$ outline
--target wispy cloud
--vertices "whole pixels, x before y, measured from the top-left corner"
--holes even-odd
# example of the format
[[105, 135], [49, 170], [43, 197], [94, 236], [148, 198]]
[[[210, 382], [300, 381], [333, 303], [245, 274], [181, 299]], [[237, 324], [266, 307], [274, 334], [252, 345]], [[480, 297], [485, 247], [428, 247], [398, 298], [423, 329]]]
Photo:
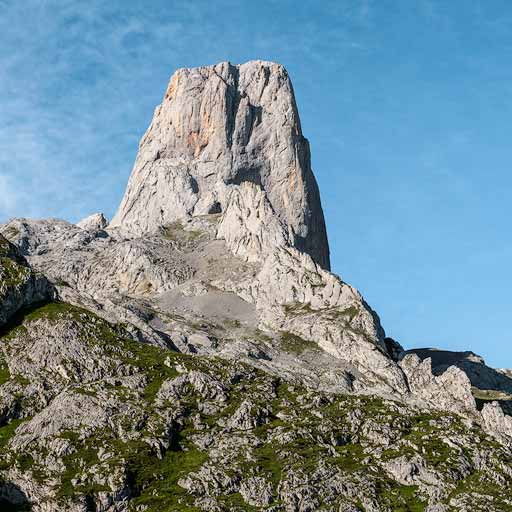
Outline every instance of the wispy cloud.
[[[5, 3], [0, 24], [2, 51], [0, 58], [0, 75], [3, 79], [0, 94], [0, 174], [9, 179], [9, 189], [5, 190], [7, 181], [2, 182], [4, 196], [16, 190], [30, 202], [2, 199], [2, 215], [52, 215], [76, 218], [92, 209], [114, 207], [109, 204], [117, 201], [144, 125], [140, 121], [140, 117], [148, 119], [158, 99], [154, 92], [163, 90], [166, 78], [159, 76], [160, 88], [153, 90], [145, 84], [156, 79], [153, 75], [154, 65], [148, 57], [153, 46], [173, 50], [170, 41], [152, 41], [160, 37], [170, 38], [179, 36], [180, 24], [139, 17], [137, 12], [121, 14], [114, 9], [105, 8], [102, 2], [88, 2], [86, 11], [81, 2], [30, 1], [22, 2]], [[141, 108], [147, 109], [146, 114], [141, 116]]]
[[[353, 25], [367, 23], [371, 15], [371, 0], [325, 2], [320, 8], [331, 13], [346, 25], [322, 26], [297, 8], [296, 20], [272, 16], [272, 9], [290, 11], [293, 3], [268, 1], [263, 9], [224, 0], [212, 4], [205, 1], [156, 1], [151, 3], [133, 2], [90, 0], [85, 4], [77, 0], [0, 0], [2, 15], [0, 19], [0, 175], [6, 177], [10, 188], [2, 191], [24, 200], [2, 199], [0, 216], [59, 216], [74, 220], [97, 209], [112, 214], [122, 194], [140, 137], [161, 97], [170, 74], [176, 67], [206, 64], [221, 60], [246, 60], [250, 58], [271, 58], [293, 63], [297, 68], [326, 63], [326, 41], [339, 50], [329, 58], [342, 59], [340, 48], [358, 52], [364, 50], [361, 41], [352, 33]], [[262, 12], [266, 18], [255, 25], [254, 17]]]
[[17, 204], [22, 202], [22, 198], [23, 194], [19, 190], [14, 187], [9, 176], [4, 175], [0, 175], [0, 215], [5, 216], [7, 215], [16, 208]]

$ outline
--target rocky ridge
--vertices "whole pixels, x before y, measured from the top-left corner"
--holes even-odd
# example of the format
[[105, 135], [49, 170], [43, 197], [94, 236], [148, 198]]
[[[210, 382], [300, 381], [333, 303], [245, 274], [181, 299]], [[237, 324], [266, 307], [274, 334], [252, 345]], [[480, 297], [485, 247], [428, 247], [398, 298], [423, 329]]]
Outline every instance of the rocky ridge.
[[479, 356], [426, 349], [406, 352], [385, 334], [378, 317], [356, 290], [329, 271], [329, 255], [322, 210], [288, 75], [282, 66], [257, 60], [237, 67], [227, 64], [177, 71], [142, 141], [125, 197], [111, 225], [98, 213], [75, 225], [61, 220], [14, 219], [0, 227], [1, 312], [0, 405], [0, 501], [36, 511], [269, 510], [275, 511], [512, 510], [512, 419], [507, 415], [512, 379], [509, 373], [488, 368]]

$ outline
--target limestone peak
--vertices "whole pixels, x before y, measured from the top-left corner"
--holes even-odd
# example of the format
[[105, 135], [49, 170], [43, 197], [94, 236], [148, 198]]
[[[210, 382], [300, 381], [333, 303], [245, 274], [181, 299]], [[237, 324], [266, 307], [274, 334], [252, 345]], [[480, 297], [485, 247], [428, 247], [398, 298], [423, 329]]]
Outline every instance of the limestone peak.
[[323, 213], [317, 184], [311, 169], [309, 143], [303, 136], [291, 81], [284, 67], [279, 64], [263, 61], [252, 61], [239, 65], [223, 62], [212, 66], [178, 69], [172, 77], [161, 104], [156, 108], [152, 122], [141, 141], [138, 154], [125, 195], [111, 225], [142, 233], [153, 231], [159, 227], [187, 217], [226, 212], [234, 191], [239, 191], [243, 182], [250, 182], [260, 189], [270, 211], [282, 227], [287, 243], [310, 256], [323, 268], [330, 269], [329, 250]]

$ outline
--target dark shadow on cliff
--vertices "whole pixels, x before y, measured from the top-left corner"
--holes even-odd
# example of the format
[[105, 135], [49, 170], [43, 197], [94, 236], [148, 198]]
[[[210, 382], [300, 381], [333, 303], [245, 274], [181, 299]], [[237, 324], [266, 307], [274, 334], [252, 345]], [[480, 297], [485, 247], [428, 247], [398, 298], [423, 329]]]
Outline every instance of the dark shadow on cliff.
[[6, 335], [11, 331], [17, 327], [21, 326], [26, 316], [51, 303], [56, 301], [41, 301], [33, 304], [28, 307], [23, 308], [14, 313], [4, 325], [0, 326], [0, 339]]
[[0, 482], [0, 511], [5, 512], [24, 512], [31, 511], [32, 507], [25, 493], [16, 485], [10, 482]]

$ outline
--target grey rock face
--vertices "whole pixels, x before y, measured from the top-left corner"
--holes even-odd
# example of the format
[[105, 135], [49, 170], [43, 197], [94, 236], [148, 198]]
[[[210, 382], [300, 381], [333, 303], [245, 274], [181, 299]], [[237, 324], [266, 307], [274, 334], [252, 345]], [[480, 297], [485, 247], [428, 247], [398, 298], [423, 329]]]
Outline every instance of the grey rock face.
[[[49, 276], [57, 285], [62, 299], [88, 308], [110, 320], [129, 323], [137, 328], [137, 338], [164, 346], [174, 346], [184, 351], [217, 352], [228, 357], [247, 357], [257, 364], [307, 380], [319, 372], [327, 385], [347, 387], [379, 389], [402, 394], [408, 391], [405, 378], [399, 366], [389, 357], [379, 319], [356, 290], [316, 264], [310, 256], [290, 246], [274, 247], [263, 261], [247, 261], [246, 254], [235, 256], [230, 240], [216, 240], [223, 224], [223, 217], [215, 214], [172, 224], [153, 236], [133, 237], [120, 230], [86, 231], [64, 221], [48, 220], [44, 221], [14, 220], [8, 225], [18, 233], [13, 239], [23, 248], [32, 265]], [[327, 353], [322, 359], [308, 357], [298, 365], [279, 349], [278, 338], [291, 335]], [[229, 346], [211, 341], [216, 338], [227, 341], [225, 332], [199, 332], [171, 319], [177, 315], [185, 316], [189, 324], [197, 323], [198, 318], [215, 325], [232, 322], [241, 322], [239, 331]], [[251, 340], [251, 330], [256, 329], [270, 332], [276, 346], [262, 348], [260, 339]], [[252, 326], [248, 331], [242, 327], [248, 323]], [[333, 369], [344, 365], [342, 373]], [[263, 359], [254, 357], [255, 353], [263, 354]]]
[[482, 413], [486, 430], [490, 433], [510, 444], [512, 444], [512, 417], [504, 414], [503, 410], [497, 402], [491, 402], [485, 404], [483, 408]]
[[436, 349], [415, 349], [405, 352], [408, 354], [413, 353], [422, 359], [430, 358], [432, 362], [432, 370], [434, 374], [439, 375], [443, 374], [450, 366], [455, 366], [461, 369], [468, 377], [472, 385], [481, 390], [490, 390], [508, 393], [512, 393], [512, 375], [507, 375], [507, 372], [494, 369], [487, 366], [483, 358], [472, 352], [454, 352]]
[[0, 234], [0, 326], [6, 323], [13, 314], [20, 310], [40, 301], [49, 300], [54, 297], [54, 293], [53, 289], [45, 277], [33, 271], [17, 247], [12, 244]]
[[224, 240], [229, 248], [234, 254], [243, 258], [247, 261], [254, 262], [261, 261], [281, 248], [291, 246], [292, 242], [284, 226], [276, 216], [264, 192], [259, 186], [249, 182], [244, 182], [238, 187], [233, 187], [228, 196], [226, 209], [221, 219], [217, 233], [217, 237]]
[[427, 463], [420, 455], [412, 457], [401, 457], [392, 460], [385, 464], [385, 470], [389, 473], [398, 481], [404, 485], [418, 485], [426, 490], [430, 488], [437, 487], [441, 490], [442, 484], [442, 479], [433, 471], [428, 469]]
[[[286, 238], [294, 247], [309, 254], [323, 268], [329, 269], [329, 250], [318, 188], [310, 166], [309, 144], [302, 134], [292, 86], [286, 71], [281, 65], [262, 61], [253, 61], [237, 66], [222, 62], [214, 66], [179, 70], [173, 75], [161, 105], [157, 107], [153, 120], [142, 140], [125, 196], [110, 227], [124, 227], [136, 233], [151, 232], [162, 226], [187, 217], [222, 212], [239, 205], [235, 191], [248, 181], [264, 193], [268, 212], [280, 222]], [[231, 236], [244, 236], [235, 232]]]

